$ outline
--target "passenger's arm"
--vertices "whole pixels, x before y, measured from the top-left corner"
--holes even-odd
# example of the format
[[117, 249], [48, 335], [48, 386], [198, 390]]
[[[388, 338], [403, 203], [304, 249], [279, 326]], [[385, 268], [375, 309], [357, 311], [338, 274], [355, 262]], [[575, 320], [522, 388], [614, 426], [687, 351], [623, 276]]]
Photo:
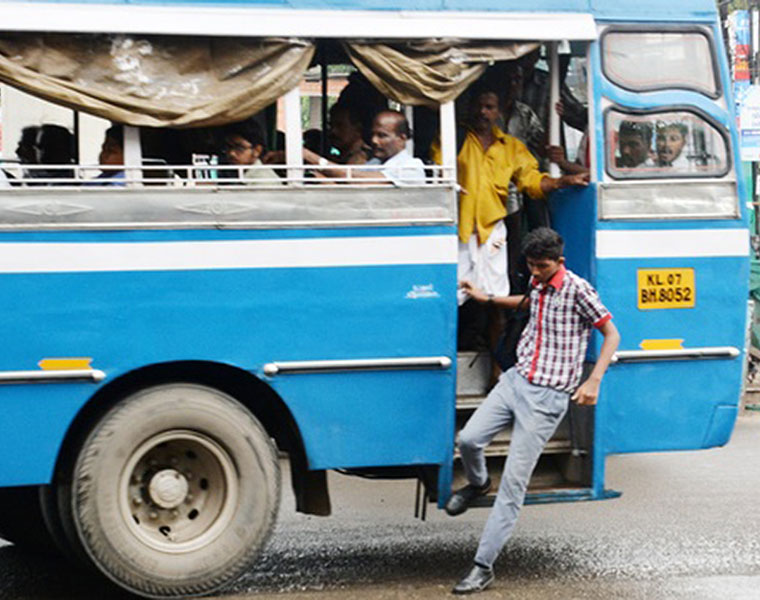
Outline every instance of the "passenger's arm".
[[490, 296], [478, 288], [470, 282], [465, 280], [460, 282], [460, 287], [473, 299], [480, 303], [486, 303], [490, 301], [495, 305], [503, 308], [516, 309], [524, 298], [524, 295], [498, 296]]
[[567, 160], [564, 148], [560, 146], [555, 146], [549, 145], [547, 148], [547, 155], [550, 161], [556, 163], [565, 173], [572, 174], [580, 174], [587, 173], [590, 171], [581, 165]]
[[619, 332], [612, 321], [608, 319], [599, 329], [604, 338], [597, 361], [588, 379], [576, 390], [571, 399], [581, 405], [595, 405], [598, 397], [601, 380], [607, 369], [618, 346], [620, 339]]
[[541, 181], [541, 189], [544, 195], [544, 196], [556, 190], [571, 186], [580, 186], [584, 187], [588, 185], [590, 177], [589, 172], [583, 172], [585, 173], [571, 174], [564, 175], [558, 178], [548, 177], [544, 177]]
[[374, 183], [381, 184], [390, 183], [384, 176], [382, 172], [377, 170], [350, 169], [336, 163], [331, 162], [312, 151], [305, 148], [303, 150], [303, 157], [304, 163], [311, 165], [320, 166], [319, 172], [327, 177], [353, 179], [372, 179], [375, 181], [365, 181], [356, 183]]

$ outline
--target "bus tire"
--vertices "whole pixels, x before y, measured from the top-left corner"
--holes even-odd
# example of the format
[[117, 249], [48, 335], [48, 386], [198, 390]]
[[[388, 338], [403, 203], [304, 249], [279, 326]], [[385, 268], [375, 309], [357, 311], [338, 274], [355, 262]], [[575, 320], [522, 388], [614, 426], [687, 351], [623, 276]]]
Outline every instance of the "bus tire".
[[54, 556], [60, 554], [58, 546], [46, 523], [43, 513], [43, 500], [42, 496], [45, 486], [25, 486], [19, 487], [0, 488], [0, 538], [12, 543], [22, 550], [34, 553]]
[[221, 588], [243, 574], [259, 555], [275, 524], [280, 498], [279, 462], [271, 439], [256, 418], [231, 396], [212, 388], [192, 383], [173, 383], [146, 388], [121, 400], [101, 419], [85, 439], [73, 465], [70, 484], [58, 490], [64, 528], [100, 571], [121, 587], [139, 595], [157, 598], [206, 594]]

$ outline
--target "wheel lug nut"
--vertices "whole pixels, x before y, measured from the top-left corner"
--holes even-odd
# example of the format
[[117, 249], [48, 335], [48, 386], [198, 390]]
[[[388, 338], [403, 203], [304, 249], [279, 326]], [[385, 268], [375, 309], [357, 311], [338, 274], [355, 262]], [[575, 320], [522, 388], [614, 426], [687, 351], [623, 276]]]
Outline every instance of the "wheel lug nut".
[[179, 515], [179, 511], [176, 510], [176, 509], [171, 511], [171, 515], [173, 518], [177, 518]]
[[188, 504], [192, 502], [194, 498], [192, 494], [190, 493], [188, 493], [185, 498], [185, 503], [189, 503]]
[[142, 504], [142, 500], [141, 498], [136, 496], [132, 500], [134, 505], [139, 506]]
[[185, 475], [186, 479], [191, 480], [193, 477], [193, 473], [189, 471], [185, 473]]
[[158, 518], [158, 516], [157, 512], [153, 511], [152, 510], [149, 514], [149, 518], [152, 520], [154, 520]]
[[176, 457], [171, 457], [170, 462], [172, 465], [176, 466], [179, 462], [178, 458]]

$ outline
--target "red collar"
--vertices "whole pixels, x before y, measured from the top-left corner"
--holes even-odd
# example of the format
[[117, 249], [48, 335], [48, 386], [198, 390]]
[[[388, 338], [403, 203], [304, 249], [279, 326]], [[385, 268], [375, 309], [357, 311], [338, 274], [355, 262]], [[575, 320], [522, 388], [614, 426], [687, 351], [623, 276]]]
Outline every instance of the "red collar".
[[[555, 290], [559, 290], [562, 286], [566, 272], [564, 265], [560, 265], [559, 269], [555, 273], [545, 285], [553, 287]], [[533, 287], [539, 287], [541, 284], [532, 276], [530, 282]]]

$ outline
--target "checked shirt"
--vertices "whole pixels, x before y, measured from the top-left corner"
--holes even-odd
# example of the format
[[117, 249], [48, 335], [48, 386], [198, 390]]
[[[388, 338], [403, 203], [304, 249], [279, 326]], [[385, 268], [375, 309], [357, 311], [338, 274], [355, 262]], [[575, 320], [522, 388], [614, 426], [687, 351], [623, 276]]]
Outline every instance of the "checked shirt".
[[516, 369], [533, 385], [544, 386], [571, 393], [579, 384], [591, 329], [602, 326], [613, 317], [602, 303], [597, 292], [587, 281], [561, 266], [555, 275], [545, 284], [538, 283], [535, 279], [531, 278], [530, 318], [518, 344]]

